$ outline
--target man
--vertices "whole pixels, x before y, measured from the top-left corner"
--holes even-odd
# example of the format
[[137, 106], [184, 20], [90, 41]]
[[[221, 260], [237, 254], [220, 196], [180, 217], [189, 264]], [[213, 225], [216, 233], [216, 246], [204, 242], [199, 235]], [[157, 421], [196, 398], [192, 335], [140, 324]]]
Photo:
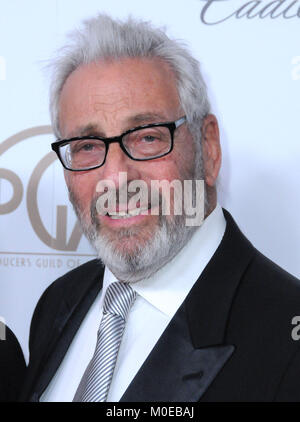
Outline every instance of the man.
[[[215, 186], [221, 162], [221, 154], [217, 121], [210, 111], [205, 86], [196, 61], [185, 48], [148, 24], [131, 20], [121, 23], [104, 15], [86, 22], [82, 31], [73, 35], [71, 44], [64, 49], [55, 64], [51, 98], [51, 112], [53, 127], [58, 139], [53, 147], [65, 169], [65, 177], [72, 203], [85, 233], [97, 251], [99, 259], [90, 262], [63, 276], [46, 290], [39, 302], [32, 321], [30, 341], [30, 362], [21, 400], [38, 401], [253, 401], [297, 400], [300, 396], [300, 356], [298, 343], [291, 336], [293, 318], [299, 311], [300, 289], [297, 281], [259, 253], [241, 233], [230, 215], [218, 205]], [[138, 181], [150, 188], [152, 180], [172, 182], [203, 179], [205, 184], [205, 218], [201, 225], [187, 224], [188, 208], [176, 214], [176, 188], [170, 193], [170, 214], [162, 212], [166, 194], [161, 192], [157, 203], [149, 193], [134, 203], [130, 183]], [[111, 186], [115, 186], [118, 199], [114, 205], [110, 200]], [[190, 194], [193, 205], [199, 198], [195, 184]]]
[[0, 402], [12, 402], [17, 401], [24, 378], [26, 367], [22, 351], [17, 339], [12, 331], [4, 323], [0, 321]]

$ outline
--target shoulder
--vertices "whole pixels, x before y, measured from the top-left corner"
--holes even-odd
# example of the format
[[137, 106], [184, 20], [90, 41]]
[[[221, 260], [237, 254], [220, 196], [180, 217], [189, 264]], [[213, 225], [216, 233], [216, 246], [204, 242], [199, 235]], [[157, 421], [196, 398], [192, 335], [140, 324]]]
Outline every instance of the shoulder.
[[100, 260], [99, 259], [95, 259], [85, 263], [70, 271], [66, 273], [57, 279], [52, 283], [49, 286], [45, 291], [46, 294], [50, 294], [58, 291], [68, 289], [72, 290], [75, 284], [84, 284], [86, 279], [88, 280], [98, 275], [104, 268]]
[[[240, 298], [245, 297], [249, 305], [245, 308], [252, 307], [254, 303], [261, 304], [266, 311], [273, 308], [275, 310], [278, 305], [281, 310], [284, 308], [288, 310], [292, 304], [299, 305], [300, 293], [300, 281], [296, 278], [280, 267], [256, 249], [241, 232], [231, 216], [226, 210], [223, 210], [227, 223], [227, 227], [224, 238], [226, 237], [226, 242], [222, 242], [223, 246], [222, 253], [225, 257], [225, 262], [223, 259], [223, 264], [234, 268], [239, 266], [242, 271], [240, 273], [241, 277], [236, 294], [236, 298]], [[244, 256], [248, 257], [243, 262], [243, 266], [240, 266]]]
[[[288, 361], [299, 346], [300, 342], [294, 341], [291, 334], [294, 327], [292, 321], [294, 317], [300, 315], [300, 281], [273, 262], [256, 249], [240, 232], [229, 214], [224, 212], [228, 225], [227, 243], [225, 245], [225, 258], [222, 262], [225, 267], [229, 267], [230, 271], [225, 274], [233, 279], [236, 268], [240, 268], [239, 279], [233, 295], [228, 317], [227, 334], [227, 340], [235, 344], [239, 344], [244, 356], [256, 355], [258, 360], [258, 354], [267, 356], [270, 361], [280, 356], [281, 362], [277, 361], [278, 366], [283, 366]], [[244, 260], [242, 265], [243, 255], [249, 258]]]
[[298, 309], [300, 298], [300, 281], [295, 277], [280, 267], [261, 253], [256, 250], [252, 260], [247, 268], [241, 281], [240, 291], [248, 296], [248, 302], [261, 302], [265, 310], [269, 309], [290, 311]]
[[253, 258], [244, 272], [235, 295], [230, 312], [228, 335], [232, 341], [240, 344], [245, 356], [255, 355], [258, 360], [261, 354], [261, 362], [263, 362], [262, 356], [268, 356], [268, 364], [272, 362], [278, 369], [286, 366], [293, 357], [294, 353], [299, 349], [300, 344], [292, 338], [293, 322], [294, 317], [300, 314], [300, 281], [288, 273], [256, 250]]
[[104, 268], [100, 260], [95, 259], [86, 263], [85, 263], [61, 276], [48, 286], [48, 287], [44, 292], [39, 301], [37, 307], [45, 302], [51, 301], [52, 302], [59, 302], [66, 297], [70, 299], [85, 290], [94, 280], [99, 278], [99, 276], [103, 274]]

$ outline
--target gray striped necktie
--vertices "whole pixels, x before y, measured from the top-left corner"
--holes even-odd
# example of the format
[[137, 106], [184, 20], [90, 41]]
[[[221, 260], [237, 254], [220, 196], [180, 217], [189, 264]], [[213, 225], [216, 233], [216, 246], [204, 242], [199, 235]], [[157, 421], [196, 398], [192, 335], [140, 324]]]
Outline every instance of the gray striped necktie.
[[116, 362], [116, 360], [124, 329], [127, 316], [136, 296], [136, 292], [132, 289], [128, 283], [114, 282], [107, 289], [104, 300], [103, 309], [103, 315], [97, 336], [96, 348], [93, 357], [88, 366], [82, 378], [73, 400], [75, 402], [105, 402], [107, 397], [108, 392]]

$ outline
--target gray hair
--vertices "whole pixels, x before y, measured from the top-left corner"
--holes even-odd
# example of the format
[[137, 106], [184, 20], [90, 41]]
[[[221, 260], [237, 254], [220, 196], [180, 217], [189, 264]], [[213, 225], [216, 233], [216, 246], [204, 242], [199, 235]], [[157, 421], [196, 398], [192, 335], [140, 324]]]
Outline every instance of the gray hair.
[[111, 59], [115, 60], [126, 57], [143, 58], [155, 57], [164, 60], [174, 72], [177, 82], [177, 88], [181, 106], [185, 113], [190, 130], [196, 141], [201, 139], [200, 130], [203, 118], [210, 112], [210, 106], [205, 83], [200, 72], [198, 61], [192, 57], [185, 45], [181, 42], [169, 39], [163, 30], [152, 27], [150, 23], [136, 20], [129, 18], [123, 22], [113, 19], [106, 15], [101, 14], [97, 17], [84, 21], [82, 30], [76, 30], [69, 34], [70, 42], [60, 50], [58, 56], [52, 63], [53, 74], [50, 92], [50, 111], [53, 130], [56, 136], [60, 138], [59, 119], [59, 99], [65, 81], [72, 72], [81, 65], [87, 64], [101, 60]]

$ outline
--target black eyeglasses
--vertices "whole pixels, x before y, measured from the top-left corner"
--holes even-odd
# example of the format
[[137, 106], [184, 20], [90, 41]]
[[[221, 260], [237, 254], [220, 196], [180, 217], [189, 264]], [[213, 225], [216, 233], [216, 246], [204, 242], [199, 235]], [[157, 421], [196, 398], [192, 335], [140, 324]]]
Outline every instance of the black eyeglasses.
[[102, 166], [105, 162], [110, 143], [118, 143], [125, 154], [133, 160], [140, 161], [152, 160], [163, 157], [171, 152], [173, 148], [175, 130], [186, 121], [186, 115], [173, 122], [157, 123], [141, 126], [131, 129], [116, 137], [106, 138], [95, 136], [74, 137], [69, 139], [58, 140], [51, 144], [52, 150], [55, 151], [64, 168], [73, 171], [81, 171], [94, 169]]

